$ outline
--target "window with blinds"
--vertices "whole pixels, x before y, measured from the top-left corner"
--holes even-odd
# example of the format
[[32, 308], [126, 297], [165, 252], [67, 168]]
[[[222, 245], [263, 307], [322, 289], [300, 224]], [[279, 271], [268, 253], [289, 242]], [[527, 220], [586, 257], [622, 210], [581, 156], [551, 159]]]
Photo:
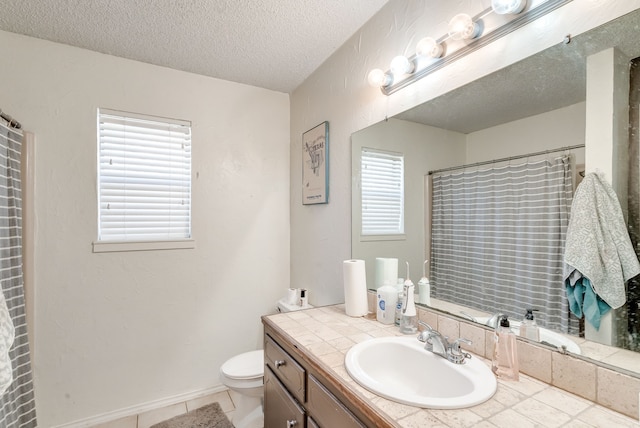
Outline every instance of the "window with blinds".
[[110, 241], [131, 242], [184, 240], [191, 238], [191, 126], [190, 122], [98, 109], [98, 188], [99, 216], [98, 241]]
[[404, 233], [404, 154], [374, 150], [369, 148], [362, 148], [361, 155], [361, 171], [362, 235], [391, 235]]

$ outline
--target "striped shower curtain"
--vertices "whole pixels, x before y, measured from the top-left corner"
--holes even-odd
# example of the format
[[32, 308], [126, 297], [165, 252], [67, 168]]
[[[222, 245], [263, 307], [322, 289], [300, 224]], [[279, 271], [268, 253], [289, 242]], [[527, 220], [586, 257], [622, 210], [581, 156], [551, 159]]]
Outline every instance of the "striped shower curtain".
[[578, 320], [570, 314], [562, 280], [564, 244], [572, 197], [572, 188], [570, 157], [566, 155], [552, 160], [535, 161], [474, 171], [440, 173], [433, 176], [431, 277], [433, 297], [492, 313], [501, 312], [521, 321], [527, 309], [539, 309], [536, 318], [542, 326], [569, 333], [578, 332]]
[[1, 288], [15, 332], [13, 343], [9, 349], [8, 356], [11, 366], [13, 380], [0, 398], [0, 427], [37, 427], [30, 357], [25, 310], [24, 287], [22, 269], [22, 207], [21, 184], [21, 149], [23, 136], [21, 132], [8, 126], [4, 120], [0, 120], [0, 274]]

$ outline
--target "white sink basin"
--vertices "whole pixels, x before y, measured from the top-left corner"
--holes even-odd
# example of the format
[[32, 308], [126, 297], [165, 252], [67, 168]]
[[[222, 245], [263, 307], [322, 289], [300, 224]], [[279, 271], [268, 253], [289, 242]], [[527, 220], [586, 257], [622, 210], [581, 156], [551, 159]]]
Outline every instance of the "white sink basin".
[[457, 409], [477, 405], [491, 398], [495, 392], [497, 384], [496, 379], [488, 366], [477, 358], [473, 357], [460, 364], [455, 364], [424, 349], [424, 343], [419, 342], [415, 336], [370, 339], [353, 346], [346, 354], [345, 365], [350, 376], [360, 385], [372, 392], [393, 401], [424, 408], [441, 409]]
[[[566, 347], [567, 351], [577, 355], [581, 355], [581, 350], [578, 344], [569, 338], [563, 335], [542, 327], [539, 327], [540, 342], [545, 342], [559, 348]], [[519, 330], [521, 323], [518, 321], [509, 320], [512, 331], [517, 335], [519, 335]], [[486, 325], [489, 320], [489, 317], [476, 317], [475, 321]]]

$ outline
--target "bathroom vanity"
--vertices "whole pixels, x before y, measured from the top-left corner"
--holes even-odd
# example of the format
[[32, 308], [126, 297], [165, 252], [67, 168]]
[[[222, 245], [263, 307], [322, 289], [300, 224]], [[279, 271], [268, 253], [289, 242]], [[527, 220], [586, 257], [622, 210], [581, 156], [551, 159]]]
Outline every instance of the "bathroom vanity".
[[[519, 382], [499, 381], [496, 394], [486, 402], [466, 409], [446, 410], [423, 409], [390, 401], [363, 388], [350, 377], [344, 366], [345, 353], [355, 344], [372, 338], [400, 335], [397, 327], [384, 325], [366, 317], [353, 318], [345, 314], [343, 304], [290, 313], [284, 313], [262, 317], [264, 328], [265, 376], [265, 427], [413, 427], [437, 425], [444, 426], [474, 426], [486, 421], [497, 426], [525, 426], [533, 423], [542, 426], [559, 426], [573, 420], [582, 422], [586, 426], [604, 426], [637, 427], [638, 420], [613, 411], [601, 405], [522, 373]], [[421, 310], [419, 315], [432, 325], [440, 321], [441, 327], [451, 327], [446, 317]], [[468, 328], [478, 329], [474, 341], [483, 341], [490, 331], [461, 321], [457, 329], [469, 332]], [[381, 364], [402, 364], [402, 361], [380, 361]], [[640, 385], [632, 382], [631, 387], [635, 388]], [[474, 354], [473, 358], [484, 359]]]
[[383, 416], [377, 414], [356, 396], [349, 392], [339, 380], [329, 375], [319, 362], [270, 322], [269, 318], [264, 318], [265, 386], [265, 427], [304, 427], [306, 422], [306, 427], [333, 427], [338, 426], [346, 428], [377, 427], [389, 427], [398, 426], [385, 420]]

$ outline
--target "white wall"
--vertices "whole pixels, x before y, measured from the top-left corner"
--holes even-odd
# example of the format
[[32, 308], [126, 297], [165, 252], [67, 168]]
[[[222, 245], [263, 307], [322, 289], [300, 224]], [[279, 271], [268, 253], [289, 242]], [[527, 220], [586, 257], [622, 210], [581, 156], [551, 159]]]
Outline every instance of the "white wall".
[[[413, 54], [415, 43], [425, 35], [438, 36], [446, 33], [446, 22], [457, 13], [464, 12], [474, 16], [489, 5], [486, 1], [470, 2], [466, 1], [426, 2], [419, 0], [392, 0], [363, 27], [291, 95], [291, 283], [296, 286], [303, 285], [310, 289], [310, 301], [314, 304], [327, 304], [343, 301], [342, 276], [342, 261], [351, 257], [351, 207], [350, 134], [458, 87], [562, 41], [566, 34], [576, 35], [639, 7], [639, 0], [575, 1], [526, 26], [403, 89], [388, 97], [367, 85], [366, 76], [371, 68], [388, 68], [389, 61], [397, 54]], [[330, 121], [330, 198], [328, 205], [302, 206], [301, 201], [301, 153], [300, 140], [303, 132], [324, 120]]]
[[[565, 147], [585, 144], [585, 124], [586, 118], [584, 101], [570, 106], [474, 132], [467, 135], [466, 164], [533, 153]], [[584, 163], [584, 148], [575, 152], [579, 154], [576, 160], [578, 164]]]
[[[220, 385], [217, 370], [232, 355], [261, 347], [262, 331], [259, 315], [273, 311], [275, 302], [289, 285], [289, 95], [176, 71], [0, 31], [0, 49], [6, 57], [0, 70], [0, 105], [36, 135], [35, 334], [33, 362], [39, 426], [48, 427]], [[196, 249], [93, 254], [91, 245], [97, 234], [96, 169], [96, 109], [100, 107], [189, 120], [193, 130], [193, 231]]]
[[375, 288], [375, 257], [391, 257], [399, 259], [398, 277], [406, 277], [406, 261], [410, 263], [411, 277], [416, 284], [421, 276], [424, 259], [425, 232], [424, 221], [424, 177], [431, 170], [462, 164], [465, 158], [466, 136], [460, 133], [396, 119], [389, 119], [362, 130], [352, 135], [352, 182], [359, 181], [360, 157], [362, 147], [398, 152], [404, 154], [405, 190], [405, 234], [402, 239], [386, 240], [373, 240], [361, 239], [361, 199], [359, 194], [353, 194], [352, 217], [352, 257], [365, 260], [368, 288]]

